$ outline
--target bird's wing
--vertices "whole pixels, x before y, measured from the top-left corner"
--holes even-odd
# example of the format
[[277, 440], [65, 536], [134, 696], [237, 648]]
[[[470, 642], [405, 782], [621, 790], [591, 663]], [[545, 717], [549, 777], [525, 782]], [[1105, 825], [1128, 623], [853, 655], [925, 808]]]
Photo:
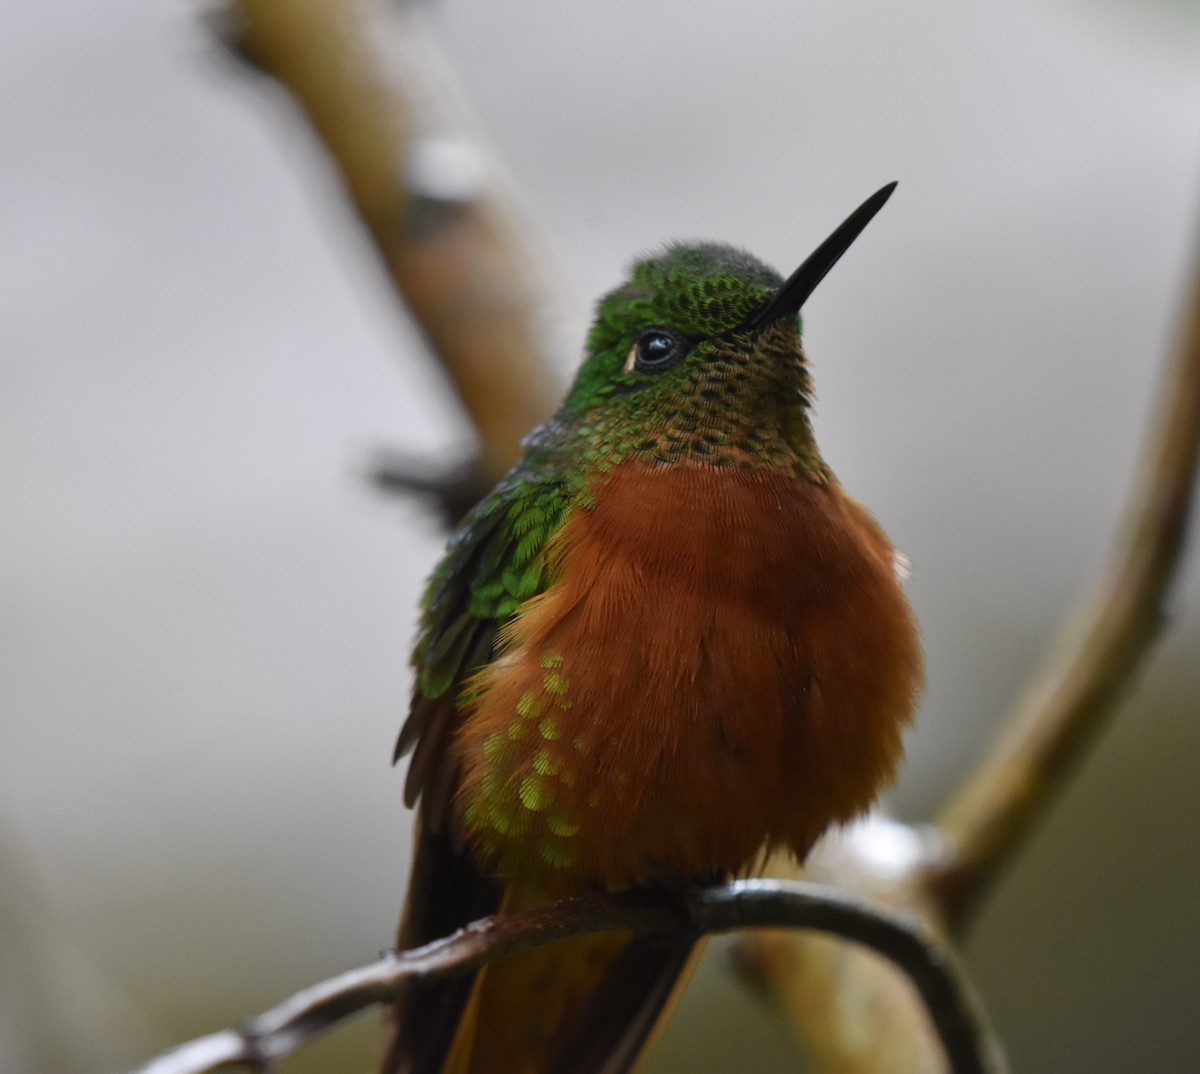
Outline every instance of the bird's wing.
[[[546, 548], [571, 506], [567, 486], [551, 477], [527, 475], [519, 467], [470, 512], [453, 537], [426, 590], [419, 634], [412, 657], [417, 679], [411, 708], [396, 745], [395, 760], [413, 751], [405, 786], [406, 804], [420, 803], [409, 894], [400, 925], [398, 946], [403, 949], [427, 943], [500, 908], [501, 886], [480, 872], [463, 842], [454, 813], [454, 796], [459, 777], [450, 746], [460, 720], [458, 704], [465, 682], [497, 655], [500, 629], [524, 602], [554, 583], [554, 569]], [[443, 982], [411, 989], [396, 1002], [396, 1032], [383, 1069], [390, 1074], [430, 1074], [439, 1070], [471, 990], [473, 975], [462, 975]]]

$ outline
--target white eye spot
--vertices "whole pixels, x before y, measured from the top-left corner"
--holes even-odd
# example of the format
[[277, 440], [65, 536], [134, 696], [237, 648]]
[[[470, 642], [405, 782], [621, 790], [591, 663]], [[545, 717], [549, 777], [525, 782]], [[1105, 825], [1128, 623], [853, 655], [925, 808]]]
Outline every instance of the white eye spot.
[[623, 371], [628, 373], [634, 371], [637, 358], [637, 344], [631, 347], [623, 366]]

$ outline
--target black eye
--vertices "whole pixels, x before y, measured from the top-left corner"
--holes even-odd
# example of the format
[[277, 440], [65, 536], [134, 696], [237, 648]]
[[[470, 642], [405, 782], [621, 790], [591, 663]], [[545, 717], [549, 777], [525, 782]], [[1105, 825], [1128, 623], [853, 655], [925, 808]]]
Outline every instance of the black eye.
[[684, 355], [687, 349], [685, 340], [671, 331], [654, 327], [643, 332], [637, 337], [633, 349], [633, 369], [643, 372], [658, 372], [672, 365]]

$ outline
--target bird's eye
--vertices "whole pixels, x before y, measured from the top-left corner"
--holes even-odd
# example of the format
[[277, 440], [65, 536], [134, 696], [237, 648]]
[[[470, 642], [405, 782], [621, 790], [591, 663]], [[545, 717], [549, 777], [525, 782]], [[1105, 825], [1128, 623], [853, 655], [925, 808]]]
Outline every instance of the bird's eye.
[[642, 332], [635, 341], [625, 366], [626, 371], [657, 372], [669, 367], [681, 358], [686, 351], [686, 341], [671, 331], [659, 328], [653, 328]]

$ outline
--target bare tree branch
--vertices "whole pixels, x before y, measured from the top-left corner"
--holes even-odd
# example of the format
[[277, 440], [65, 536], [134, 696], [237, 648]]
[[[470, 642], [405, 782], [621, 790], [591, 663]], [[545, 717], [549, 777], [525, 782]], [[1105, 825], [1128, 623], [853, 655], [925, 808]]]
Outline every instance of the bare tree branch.
[[[537, 272], [528, 237], [515, 223], [516, 212], [497, 192], [498, 185], [475, 141], [463, 134], [471, 126], [456, 103], [459, 97], [418, 4], [384, 5], [375, 0], [231, 0], [218, 23], [229, 47], [286, 88], [304, 113], [327, 152], [387, 268], [400, 298], [428, 339], [432, 351], [448, 373], [479, 435], [479, 453], [471, 480], [456, 474], [435, 490], [452, 518], [489, 490], [518, 458], [520, 438], [555, 408], [561, 388], [548, 355], [547, 309], [551, 306], [552, 280]], [[429, 493], [429, 475], [417, 473], [411, 479], [391, 465], [382, 483]]]
[[1192, 506], [1200, 445], [1200, 272], [1196, 270], [1175, 353], [1161, 385], [1155, 413], [1112, 563], [1062, 631], [1044, 671], [1030, 684], [1008, 718], [1003, 733], [978, 770], [967, 778], [936, 820], [948, 847], [927, 878], [934, 896], [949, 920], [959, 924], [976, 904], [1033, 823], [1045, 813], [1067, 770], [1110, 714], [1165, 623], [1164, 603], [1180, 562]]
[[[814, 933], [764, 932], [744, 933], [733, 947], [733, 965], [746, 982], [779, 1017], [810, 1061], [812, 1069], [828, 1074], [933, 1074], [951, 1069], [919, 999], [904, 977], [868, 949]], [[803, 867], [807, 878], [848, 891], [877, 905], [919, 920], [945, 944], [949, 944], [942, 921], [924, 886], [924, 866], [934, 857], [939, 842], [936, 832], [874, 814], [818, 844]], [[783, 854], [777, 854], [766, 864], [770, 875], [789, 875], [799, 868]]]
[[870, 947], [902, 968], [920, 994], [955, 1074], [1000, 1074], [1006, 1067], [980, 1008], [955, 958], [923, 929], [901, 915], [884, 914], [840, 892], [817, 885], [783, 881], [742, 881], [687, 893], [633, 893], [589, 896], [563, 901], [541, 909], [481, 920], [444, 939], [410, 951], [392, 954], [308, 988], [240, 1027], [202, 1037], [164, 1053], [140, 1068], [135, 1074], [196, 1074], [239, 1063], [262, 1069], [289, 1054], [301, 1043], [369, 1005], [391, 1000], [407, 982], [465, 972], [525, 949], [581, 933], [619, 931], [686, 939], [744, 928], [814, 928]]

